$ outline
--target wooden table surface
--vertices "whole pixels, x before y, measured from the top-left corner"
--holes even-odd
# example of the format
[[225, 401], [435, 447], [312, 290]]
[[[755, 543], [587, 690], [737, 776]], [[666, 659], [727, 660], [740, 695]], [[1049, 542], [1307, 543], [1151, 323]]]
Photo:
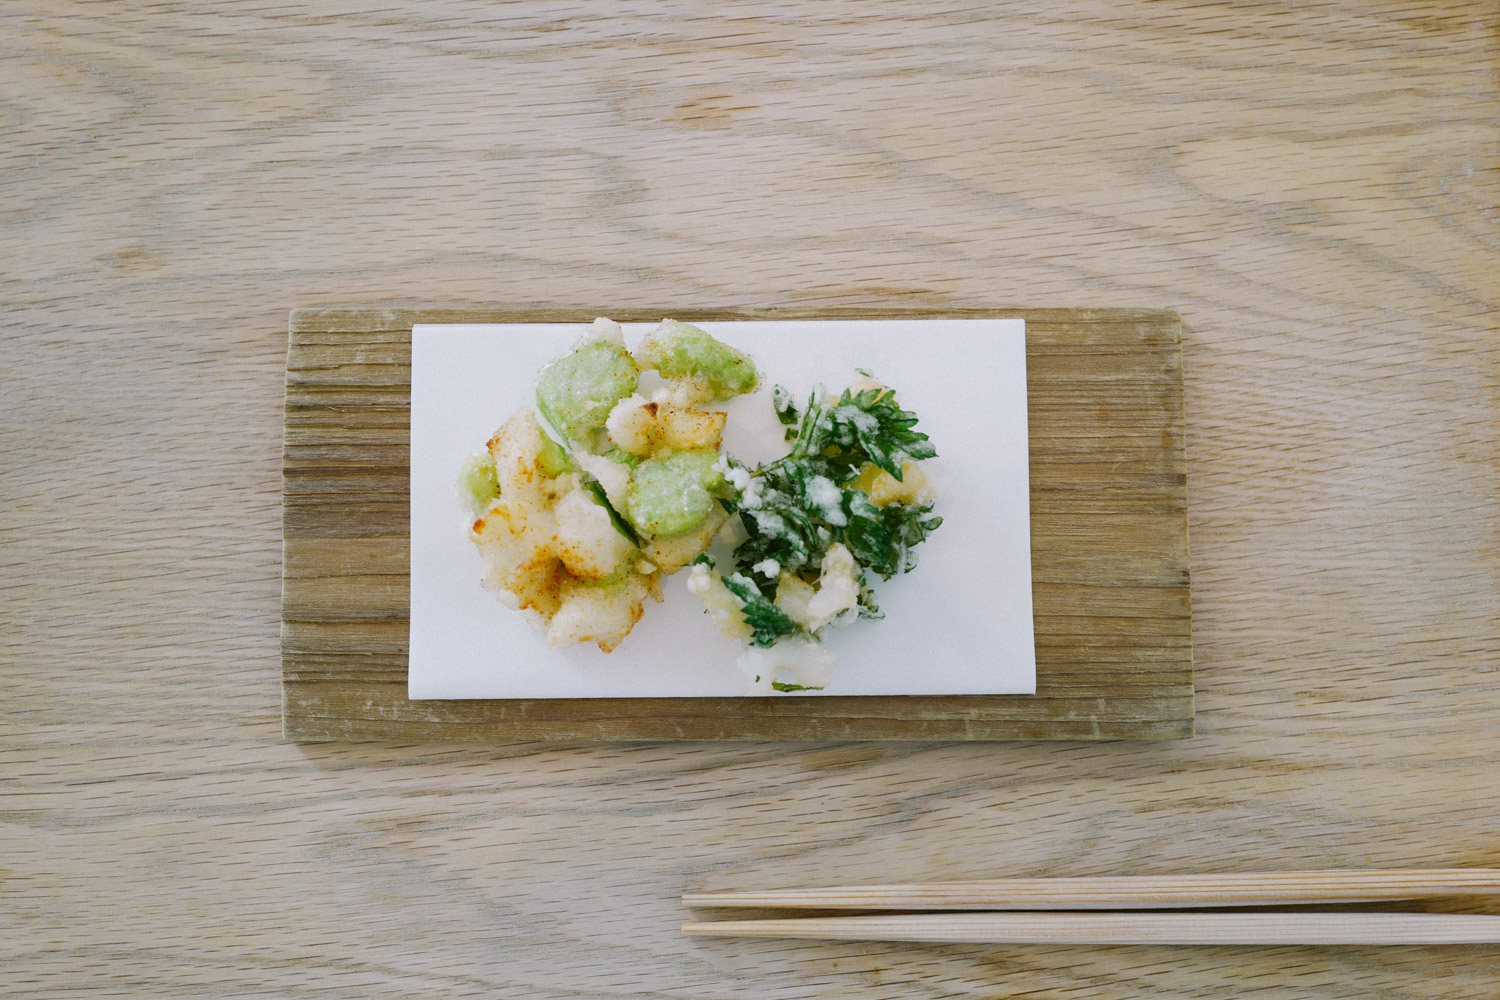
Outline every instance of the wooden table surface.
[[[632, 4], [605, 18], [581, 4], [239, 2], [178, 5], [30, 0], [0, 10], [0, 958], [6, 996], [509, 997], [1496, 997], [1500, 960], [1495, 948], [1121, 948], [880, 945], [683, 939], [682, 891], [900, 879], [1355, 866], [1500, 865], [1500, 567], [1496, 222], [1500, 52], [1493, 4], [1200, 5]], [[553, 306], [1174, 306], [1183, 313], [1199, 735], [1187, 741], [1138, 744], [295, 745], [280, 741], [278, 654], [282, 384], [289, 308], [370, 299]]]

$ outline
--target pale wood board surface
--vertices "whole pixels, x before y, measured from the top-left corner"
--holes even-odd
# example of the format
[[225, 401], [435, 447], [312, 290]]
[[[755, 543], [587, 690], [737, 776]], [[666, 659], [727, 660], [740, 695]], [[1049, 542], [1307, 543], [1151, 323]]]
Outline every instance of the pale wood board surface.
[[[686, 940], [677, 930], [685, 891], [987, 877], [1500, 864], [1500, 539], [1497, 535], [1497, 43], [1493, 4], [924, 6], [843, 4], [635, 5], [614, 12], [550, 3], [82, 5], [36, 0], [0, 6], [0, 563], [0, 964], [8, 997], [568, 997], [1493, 998], [1500, 989], [1494, 948], [1134, 948], [945, 946]], [[298, 304], [380, 299], [652, 309], [667, 301], [733, 307], [1175, 306], [1182, 312], [1198, 730], [1193, 739], [1155, 743], [294, 745], [280, 740], [281, 435], [287, 311]]]
[[[297, 740], [419, 739], [1155, 739], [1187, 737], [1192, 733], [1193, 693], [1179, 318], [1169, 310], [985, 310], [1026, 319], [1032, 564], [1037, 690], [1032, 696], [409, 701], [404, 630], [409, 613], [409, 405], [412, 325], [431, 322], [587, 324], [591, 313], [489, 308], [464, 309], [299, 308], [290, 319], [286, 398], [282, 634], [284, 735]], [[927, 312], [832, 310], [811, 316], [802, 310], [716, 312], [669, 305], [652, 313], [614, 313], [625, 323], [664, 313], [683, 319], [924, 318]]]

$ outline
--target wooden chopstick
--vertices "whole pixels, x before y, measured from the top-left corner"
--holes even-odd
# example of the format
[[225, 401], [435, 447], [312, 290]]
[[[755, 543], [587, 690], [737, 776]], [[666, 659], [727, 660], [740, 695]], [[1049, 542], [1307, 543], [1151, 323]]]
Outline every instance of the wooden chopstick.
[[683, 924], [683, 933], [695, 935], [918, 942], [1128, 945], [1135, 944], [1208, 945], [1367, 945], [1500, 943], [1500, 916], [1474, 915], [1383, 913], [1135, 913], [1021, 913], [929, 914], [722, 921]]
[[1079, 910], [1241, 906], [1361, 902], [1493, 893], [1500, 890], [1500, 869], [1460, 869], [1353, 870], [1075, 878], [1022, 878], [976, 881], [772, 890], [757, 892], [714, 892], [683, 895], [683, 904], [695, 907], [944, 910]]

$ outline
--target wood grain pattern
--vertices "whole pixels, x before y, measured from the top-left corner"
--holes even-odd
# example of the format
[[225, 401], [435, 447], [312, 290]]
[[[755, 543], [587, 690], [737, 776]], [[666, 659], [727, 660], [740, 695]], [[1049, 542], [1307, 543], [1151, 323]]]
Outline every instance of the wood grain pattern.
[[[345, 307], [299, 309], [292, 314], [287, 365], [284, 481], [283, 732], [297, 740], [426, 739], [672, 740], [677, 739], [1158, 739], [1191, 736], [1194, 713], [1179, 320], [1175, 312], [1112, 310], [961, 311], [959, 315], [1023, 315], [1027, 322], [1033, 579], [1038, 688], [1035, 696], [408, 701], [403, 627], [409, 614], [408, 449], [411, 326], [425, 322], [588, 323], [591, 313], [485, 308], [445, 311]], [[760, 318], [925, 318], [926, 312], [707, 311], [675, 307], [656, 311], [700, 321]], [[615, 311], [622, 322], [647, 321], [655, 313]]]
[[[1500, 460], [1500, 225], [1499, 45], [1492, 2], [936, 4], [535, 2], [95, 4], [32, 0], [0, 6], [0, 993], [31, 1000], [110, 996], [318, 998], [914, 998], [1022, 996], [1042, 1000], [1470, 1000], [1500, 995], [1494, 949], [943, 946], [684, 940], [680, 895], [701, 890], [1001, 877], [1383, 867], [1500, 866]], [[1119, 743], [292, 744], [281, 740], [279, 651], [286, 314], [297, 304], [371, 301], [650, 309], [669, 302], [739, 308], [1177, 305], [1182, 315], [1197, 732], [1191, 740]], [[369, 642], [398, 649], [392, 633], [365, 622]]]

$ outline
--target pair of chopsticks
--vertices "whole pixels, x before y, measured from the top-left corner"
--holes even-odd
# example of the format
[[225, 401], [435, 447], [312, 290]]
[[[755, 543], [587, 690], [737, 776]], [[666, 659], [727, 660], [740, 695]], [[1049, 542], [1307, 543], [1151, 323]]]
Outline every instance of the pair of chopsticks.
[[1348, 945], [1500, 943], [1500, 915], [1375, 912], [1235, 912], [1224, 908], [1359, 903], [1500, 894], [1500, 869], [1456, 869], [1311, 871], [1087, 878], [1026, 878], [980, 881], [688, 894], [682, 902], [691, 907], [923, 911], [876, 915], [830, 916], [685, 923], [682, 932], [691, 935], [964, 943]]

